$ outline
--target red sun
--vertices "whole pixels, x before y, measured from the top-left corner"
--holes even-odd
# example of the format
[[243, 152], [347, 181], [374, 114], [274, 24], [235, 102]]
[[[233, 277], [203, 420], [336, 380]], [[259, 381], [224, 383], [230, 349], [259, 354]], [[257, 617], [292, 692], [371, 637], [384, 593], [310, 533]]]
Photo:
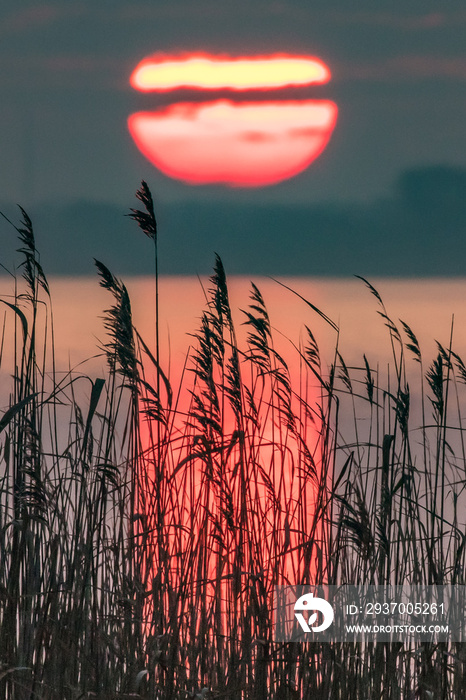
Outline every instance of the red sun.
[[164, 174], [190, 184], [221, 184], [237, 187], [254, 187], [274, 184], [289, 178], [305, 170], [327, 145], [336, 122], [337, 106], [328, 100], [279, 100], [277, 93], [281, 88], [328, 82], [331, 73], [322, 62], [314, 58], [290, 56], [274, 56], [267, 58], [220, 59], [196, 56], [175, 59], [147, 59], [139, 64], [131, 76], [131, 83], [137, 90], [164, 92], [181, 88], [211, 91], [221, 89], [230, 91], [273, 90], [275, 99], [268, 101], [244, 102], [221, 99], [204, 102], [181, 102], [150, 112], [140, 112], [130, 116], [128, 122], [130, 132], [140, 151]]

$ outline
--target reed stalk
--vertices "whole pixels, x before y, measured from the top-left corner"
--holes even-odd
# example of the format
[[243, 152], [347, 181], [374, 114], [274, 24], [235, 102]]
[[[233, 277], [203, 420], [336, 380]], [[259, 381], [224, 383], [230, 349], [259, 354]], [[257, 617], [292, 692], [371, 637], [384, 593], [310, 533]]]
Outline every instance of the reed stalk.
[[[451, 339], [427, 364], [412, 328], [391, 318], [377, 290], [365, 280], [386, 326], [393, 359], [388, 370], [369, 360], [362, 347], [360, 367], [349, 367], [340, 353], [337, 326], [308, 300], [300, 297], [307, 324], [303, 340], [289, 346], [290, 355], [279, 354], [266, 303], [258, 286], [251, 284], [249, 304], [241, 316], [248, 333], [240, 342], [223, 263], [217, 256], [206, 294], [206, 304], [179, 386], [173, 387], [163, 369], [159, 340], [159, 285], [156, 218], [150, 190], [144, 182], [136, 195], [145, 208], [130, 214], [155, 245], [155, 347], [134, 328], [129, 292], [101, 261], [96, 263], [100, 281], [112, 300], [104, 315], [106, 376], [94, 378], [81, 367], [60, 374], [56, 369], [50, 287], [40, 262], [31, 221], [24, 210], [18, 227], [21, 277], [12, 273], [12, 295], [2, 300], [0, 450], [0, 694], [6, 700], [109, 698], [255, 698], [343, 700], [435, 698], [464, 698], [466, 659], [462, 645], [277, 643], [273, 636], [273, 587], [285, 584], [465, 584], [466, 539], [463, 506], [466, 466], [463, 434], [466, 368]], [[317, 338], [325, 329], [335, 334], [335, 351], [329, 363], [320, 354]]]

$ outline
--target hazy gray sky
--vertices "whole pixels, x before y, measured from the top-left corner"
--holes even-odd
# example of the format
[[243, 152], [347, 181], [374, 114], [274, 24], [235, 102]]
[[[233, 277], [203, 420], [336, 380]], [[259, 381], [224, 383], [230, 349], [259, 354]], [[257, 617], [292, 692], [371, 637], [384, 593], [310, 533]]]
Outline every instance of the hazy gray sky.
[[[466, 165], [466, 7], [463, 0], [444, 2], [393, 0], [386, 2], [243, 0], [228, 2], [216, 0], [105, 1], [14, 2], [6, 0], [0, 11], [0, 153], [0, 201], [19, 201], [26, 206], [42, 201], [66, 202], [83, 198], [128, 205], [141, 178], [146, 178], [164, 202], [212, 200], [270, 202], [366, 201], [388, 192], [399, 172], [408, 167], [435, 164]], [[334, 100], [339, 106], [338, 122], [328, 150], [305, 173], [280, 185], [252, 192], [203, 187], [190, 187], [159, 174], [137, 150], [128, 133], [125, 121], [131, 112], [147, 108], [148, 100], [129, 87], [129, 75], [139, 60], [156, 51], [175, 52], [197, 50], [235, 54], [255, 54], [284, 51], [316, 55], [325, 61], [334, 74], [331, 83], [319, 93]]]

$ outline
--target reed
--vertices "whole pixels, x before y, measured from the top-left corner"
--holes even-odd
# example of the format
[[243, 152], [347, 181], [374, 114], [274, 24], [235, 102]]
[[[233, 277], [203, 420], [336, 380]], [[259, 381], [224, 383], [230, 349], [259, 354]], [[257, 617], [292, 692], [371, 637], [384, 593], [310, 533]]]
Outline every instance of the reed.
[[255, 698], [344, 700], [434, 698], [464, 698], [466, 659], [461, 644], [280, 644], [272, 636], [275, 584], [358, 583], [464, 584], [466, 536], [461, 512], [466, 470], [463, 428], [466, 366], [451, 342], [426, 361], [414, 333], [406, 323], [392, 321], [377, 290], [364, 280], [375, 299], [393, 353], [390, 368], [373, 367], [362, 350], [361, 367], [348, 367], [339, 351], [337, 326], [307, 299], [301, 303], [335, 333], [335, 353], [329, 362], [320, 356], [316, 330], [305, 327], [304, 338], [290, 348], [299, 379], [278, 351], [264, 297], [253, 283], [243, 318], [247, 331], [246, 341], [238, 341], [223, 264], [217, 256], [206, 294], [206, 304], [179, 386], [172, 386], [161, 364], [159, 344], [157, 227], [150, 189], [143, 183], [137, 195], [144, 208], [130, 214], [155, 245], [156, 277], [155, 307], [156, 343], [154, 350], [133, 325], [130, 297], [123, 282], [96, 260], [100, 283], [108, 292], [112, 305], [104, 313], [106, 376], [91, 379], [81, 367], [62, 373], [56, 369], [51, 292], [37, 251], [32, 224], [25, 211], [18, 227], [21, 276], [12, 273], [12, 296], [2, 300], [0, 457], [0, 696], [8, 700], [103, 698]]

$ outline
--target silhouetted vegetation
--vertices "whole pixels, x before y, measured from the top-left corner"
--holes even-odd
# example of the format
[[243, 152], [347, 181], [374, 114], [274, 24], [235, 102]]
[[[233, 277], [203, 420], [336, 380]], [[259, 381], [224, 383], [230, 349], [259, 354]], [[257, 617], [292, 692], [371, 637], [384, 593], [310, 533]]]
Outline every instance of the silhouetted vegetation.
[[[461, 644], [278, 644], [272, 637], [274, 585], [288, 583], [465, 583], [465, 526], [462, 509], [466, 469], [463, 429], [466, 365], [450, 345], [440, 345], [433, 361], [424, 357], [412, 329], [391, 319], [377, 291], [368, 283], [392, 347], [391, 368], [372, 367], [363, 355], [360, 368], [348, 367], [338, 351], [338, 328], [309, 301], [302, 306], [335, 333], [335, 354], [329, 361], [320, 356], [316, 330], [308, 327], [293, 351], [299, 379], [276, 348], [265, 301], [253, 283], [244, 319], [248, 333], [245, 343], [238, 342], [222, 261], [216, 259], [199, 328], [179, 387], [170, 385], [156, 348], [151, 348], [133, 325], [130, 297], [125, 286], [102, 262], [96, 262], [99, 280], [110, 296], [102, 348], [108, 362], [107, 376], [91, 379], [82, 366], [64, 373], [55, 368], [53, 322], [49, 285], [40, 263], [30, 219], [25, 212], [18, 228], [22, 277], [12, 276], [12, 296], [2, 299], [0, 457], [0, 695], [7, 700], [106, 698], [253, 698], [347, 700], [465, 697], [466, 659]], [[144, 207], [131, 213], [154, 244], [158, 240], [151, 195], [144, 183], [137, 196]]]

